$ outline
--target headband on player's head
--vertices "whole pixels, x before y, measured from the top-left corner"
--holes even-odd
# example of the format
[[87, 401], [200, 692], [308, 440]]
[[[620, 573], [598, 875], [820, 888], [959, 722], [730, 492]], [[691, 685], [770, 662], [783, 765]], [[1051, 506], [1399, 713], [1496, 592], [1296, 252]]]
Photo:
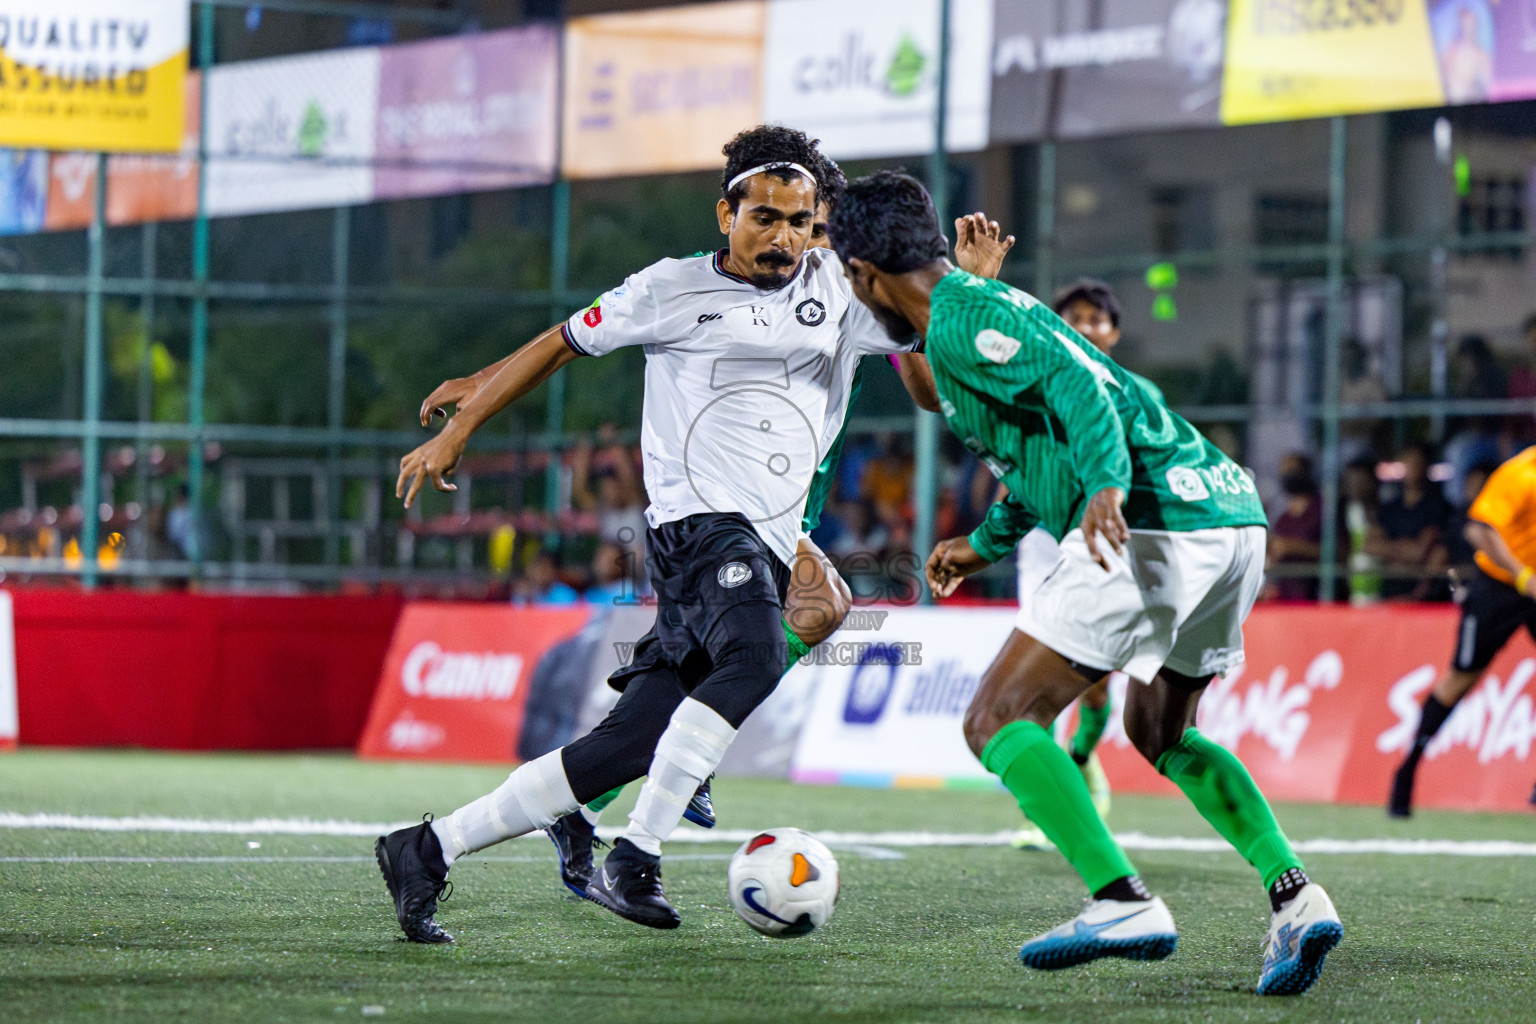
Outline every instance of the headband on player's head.
[[731, 179], [727, 185], [726, 190], [728, 192], [735, 188], [738, 184], [756, 174], [774, 170], [794, 170], [810, 180], [815, 184], [816, 180], [813, 174], [803, 166], [797, 163], [788, 161], [776, 161], [757, 166], [742, 172]]

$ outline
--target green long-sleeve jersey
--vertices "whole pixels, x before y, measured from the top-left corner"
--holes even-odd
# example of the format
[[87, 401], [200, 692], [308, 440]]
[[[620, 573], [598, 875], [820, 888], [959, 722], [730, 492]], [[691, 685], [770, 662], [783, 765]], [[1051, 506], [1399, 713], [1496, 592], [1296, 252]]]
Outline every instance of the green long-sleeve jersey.
[[1037, 523], [1059, 540], [1080, 521], [1087, 499], [1105, 487], [1117, 487], [1128, 494], [1123, 512], [1130, 528], [1182, 532], [1215, 527], [1266, 525], [1264, 510], [1252, 482], [1242, 470], [1134, 377], [1104, 356], [1036, 298], [999, 282], [955, 270], [934, 287], [926, 347], [947, 425], [1010, 490], [969, 538], [980, 556], [995, 562]]

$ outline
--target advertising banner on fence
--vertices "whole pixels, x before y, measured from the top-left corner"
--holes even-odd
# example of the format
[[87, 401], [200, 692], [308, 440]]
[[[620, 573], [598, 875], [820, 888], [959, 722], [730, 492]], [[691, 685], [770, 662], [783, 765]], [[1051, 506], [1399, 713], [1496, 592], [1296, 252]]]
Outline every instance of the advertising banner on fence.
[[[763, 120], [760, 93], [765, 10], [761, 0], [737, 0], [572, 19], [565, 28], [565, 81], [563, 111], [563, 172], [570, 178], [610, 177], [708, 169], [723, 165], [721, 147], [738, 132]], [[819, 28], [812, 28], [807, 37], [820, 35]]]
[[[1241, 756], [1266, 794], [1279, 800], [1384, 804], [1392, 773], [1412, 741], [1423, 697], [1442, 672], [1455, 640], [1458, 613], [1450, 606], [1395, 606], [1366, 609], [1259, 607], [1245, 626], [1248, 664], [1207, 689], [1198, 714], [1201, 731]], [[851, 664], [797, 669], [816, 673], [816, 691], [796, 746], [791, 776], [801, 781], [924, 787], [989, 784], [993, 781], [963, 744], [962, 718], [981, 676], [1013, 624], [1007, 610], [894, 609], [871, 640], [879, 641]], [[1419, 805], [1488, 810], [1523, 810], [1536, 780], [1536, 647], [1521, 633], [1456, 710], [1429, 749], [1419, 779]], [[1121, 676], [1111, 688], [1115, 711], [1099, 750], [1113, 786], [1126, 791], [1176, 792], [1131, 746], [1121, 721], [1127, 683]], [[1062, 737], [1073, 727], [1070, 713], [1057, 723]]]
[[1431, 0], [1430, 20], [1446, 103], [1456, 104], [1526, 99], [1536, 96], [1536, 1], [1522, 0]]
[[1425, 0], [1369, 0], [1348, 4], [1260, 0], [1231, 0], [1221, 119], [1231, 125], [1441, 105], [1444, 99]]
[[[764, 81], [764, 120], [793, 125], [822, 140], [822, 148], [835, 159], [923, 154], [932, 149], [936, 108], [940, 6], [937, 0], [888, 0], [878, 5], [878, 16], [871, 17], [871, 5], [863, 0], [777, 0], [769, 6]], [[986, 147], [991, 86], [992, 0], [955, 0], [951, 8], [947, 144], [951, 151], [975, 151]]]
[[362, 203], [372, 200], [375, 128], [381, 57], [379, 49], [352, 49], [215, 66], [208, 83], [207, 204], [210, 216], [223, 216]]
[[411, 603], [404, 608], [396, 627], [357, 752], [369, 757], [510, 763], [515, 757], [531, 683], [543, 655], [582, 632], [591, 614], [585, 606], [553, 608], [514, 608], [503, 605], [432, 603]]
[[1227, 0], [1115, 0], [1046, 4], [1025, 0], [996, 0], [992, 59], [991, 138], [995, 143], [1031, 140], [1043, 136], [1074, 138], [1117, 132], [1219, 124]]
[[0, 145], [69, 150], [76, 149], [115, 152], [175, 151], [181, 141], [190, 5], [184, 0], [136, 0], [130, 5], [117, 0], [0, 0]]
[[[189, 219], [195, 216], [197, 196], [197, 160], [200, 107], [199, 71], [188, 75], [185, 125], [180, 150], [174, 154], [119, 154], [108, 157], [107, 223], [119, 225], [156, 221]], [[96, 171], [95, 153], [54, 153], [49, 156], [49, 181], [45, 227], [49, 230], [78, 229], [89, 225], [93, 212]]]
[[375, 146], [375, 196], [381, 199], [442, 194], [548, 183], [556, 171], [558, 131], [559, 33], [554, 26], [540, 26], [446, 38], [382, 48]]

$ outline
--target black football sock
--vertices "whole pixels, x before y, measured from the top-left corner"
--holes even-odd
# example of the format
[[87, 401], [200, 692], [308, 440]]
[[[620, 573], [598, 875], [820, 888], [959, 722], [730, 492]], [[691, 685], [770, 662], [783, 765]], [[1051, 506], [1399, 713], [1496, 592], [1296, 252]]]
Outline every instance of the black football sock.
[[1095, 900], [1112, 900], [1126, 902], [1149, 901], [1152, 897], [1143, 882], [1137, 875], [1128, 875], [1114, 881], [1093, 893]]
[[1302, 887], [1309, 884], [1310, 880], [1306, 872], [1298, 867], [1286, 870], [1269, 888], [1272, 911], [1277, 913], [1298, 894]]
[[1406, 758], [1415, 764], [1420, 760], [1426, 747], [1440, 729], [1455, 707], [1442, 703], [1432, 692], [1427, 695], [1422, 708], [1420, 720], [1414, 741]]

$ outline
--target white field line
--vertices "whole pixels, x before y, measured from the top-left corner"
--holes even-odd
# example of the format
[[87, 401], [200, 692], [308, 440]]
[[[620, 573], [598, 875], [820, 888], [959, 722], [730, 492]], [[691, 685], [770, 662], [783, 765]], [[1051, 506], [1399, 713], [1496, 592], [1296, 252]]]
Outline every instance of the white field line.
[[[413, 822], [377, 823], [328, 820], [261, 818], [241, 821], [180, 818], [156, 816], [113, 817], [42, 813], [28, 814], [0, 811], [0, 829], [50, 829], [102, 832], [147, 832], [200, 834], [326, 836], [371, 838]], [[1444, 840], [1375, 838], [1354, 840], [1320, 838], [1295, 841], [1297, 852], [1320, 854], [1438, 855], [1484, 857], [1536, 857], [1536, 843], [1495, 840]], [[987, 833], [951, 833], [920, 831], [864, 832], [827, 832], [815, 834], [828, 845], [846, 847], [975, 847], [1007, 845], [1014, 833], [1007, 831]], [[1116, 835], [1124, 849], [1144, 851], [1225, 852], [1232, 848], [1218, 837], [1158, 837], [1132, 832]], [[758, 833], [754, 830], [702, 829], [685, 825], [670, 838], [672, 843], [740, 844]], [[620, 833], [618, 829], [602, 828], [598, 833], [609, 841]], [[526, 838], [542, 838], [537, 832]]]
[[[61, 856], [0, 856], [0, 864], [39, 864], [62, 865], [87, 864], [134, 864], [141, 865], [164, 864], [192, 865], [263, 864], [376, 864], [375, 858], [368, 856], [90, 856], [65, 855]], [[487, 856], [474, 858], [479, 863], [527, 863], [552, 864], [554, 859], [552, 855], [548, 857], [518, 856], [507, 857]], [[728, 861], [732, 855], [723, 853], [673, 855], [669, 860], [682, 861]]]

